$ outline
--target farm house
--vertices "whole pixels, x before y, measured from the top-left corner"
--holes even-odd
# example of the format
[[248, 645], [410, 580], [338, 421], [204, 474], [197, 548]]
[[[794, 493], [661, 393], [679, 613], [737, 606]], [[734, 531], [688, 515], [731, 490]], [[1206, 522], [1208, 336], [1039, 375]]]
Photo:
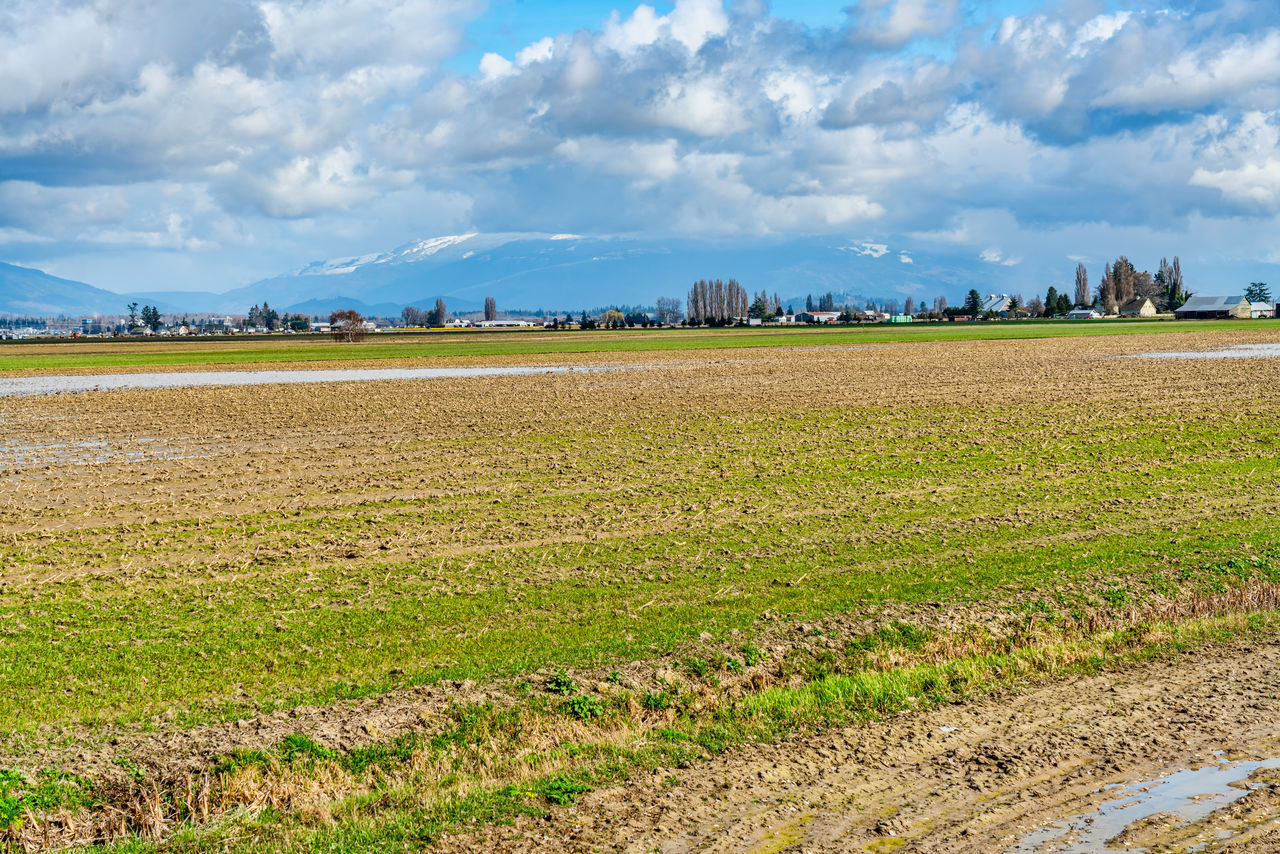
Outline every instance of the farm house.
[[1153, 302], [1148, 298], [1142, 297], [1138, 297], [1121, 306], [1120, 311], [1120, 315], [1124, 317], [1155, 317], [1158, 312]]

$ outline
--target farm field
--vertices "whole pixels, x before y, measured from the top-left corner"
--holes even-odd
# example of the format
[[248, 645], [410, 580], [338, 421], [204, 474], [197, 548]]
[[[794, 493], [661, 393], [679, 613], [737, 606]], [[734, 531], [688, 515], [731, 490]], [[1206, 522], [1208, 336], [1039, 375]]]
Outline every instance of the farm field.
[[[313, 385], [118, 391], [0, 399], [0, 845], [59, 848], [90, 843], [120, 850], [544, 850], [628, 798], [680, 797], [682, 782], [780, 739], [815, 739], [867, 720], [923, 720], [961, 701], [980, 709], [985, 698], [1095, 691], [1108, 667], [1158, 667], [1172, 651], [1196, 650], [1229, 671], [1233, 644], [1273, 645], [1280, 599], [1279, 360], [1128, 359], [1130, 355], [1280, 341], [1269, 323], [1038, 325], [999, 324], [896, 330], [632, 333], [586, 338], [501, 334], [422, 342], [83, 343], [3, 346], [0, 367], [9, 374], [210, 365], [566, 365], [611, 368], [603, 372]], [[622, 823], [581, 836], [580, 849], [628, 848]], [[913, 825], [888, 825], [876, 838], [909, 846]], [[645, 845], [666, 845], [674, 830], [649, 825]], [[791, 835], [767, 821], [750, 830]]]
[[[371, 336], [358, 344], [334, 342], [326, 336], [242, 336], [144, 339], [66, 339], [48, 342], [0, 342], [0, 374], [117, 369], [197, 368], [203, 366], [250, 365], [305, 365], [476, 356], [481, 357], [755, 348], [785, 346], [820, 346], [943, 341], [1010, 340], [1063, 337], [1137, 335], [1238, 330], [1237, 321], [1136, 321], [1092, 322], [1038, 321], [974, 323], [938, 323], [894, 326], [725, 329], [697, 329], [561, 331], [523, 330], [436, 330], [429, 333], [388, 333]], [[1249, 321], [1250, 330], [1280, 329], [1280, 320]]]

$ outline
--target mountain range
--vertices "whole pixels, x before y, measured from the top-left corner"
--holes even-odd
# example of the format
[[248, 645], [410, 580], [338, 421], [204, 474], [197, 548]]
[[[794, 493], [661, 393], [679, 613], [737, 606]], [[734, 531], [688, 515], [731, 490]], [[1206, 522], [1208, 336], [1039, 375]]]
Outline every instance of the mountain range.
[[172, 291], [152, 291], [121, 294], [9, 264], [0, 264], [0, 313], [31, 315], [122, 314], [128, 301], [155, 306], [165, 313], [245, 313], [251, 305], [266, 302], [278, 310], [314, 315], [350, 307], [372, 316], [397, 316], [406, 304], [430, 309], [436, 298], [444, 299], [451, 313], [479, 312], [486, 297], [493, 296], [501, 309], [574, 311], [613, 304], [651, 304], [660, 296], [683, 298], [692, 282], [701, 278], [737, 278], [749, 292], [764, 290], [800, 307], [806, 294], [836, 293], [838, 303], [915, 297], [926, 302], [941, 294], [955, 300], [972, 286], [984, 291], [1014, 287], [1017, 274], [1007, 266], [983, 264], [969, 257], [904, 251], [881, 244], [825, 238], [720, 242], [690, 239], [606, 238], [561, 234], [469, 234], [425, 238], [386, 252], [314, 262], [294, 271], [221, 293]]

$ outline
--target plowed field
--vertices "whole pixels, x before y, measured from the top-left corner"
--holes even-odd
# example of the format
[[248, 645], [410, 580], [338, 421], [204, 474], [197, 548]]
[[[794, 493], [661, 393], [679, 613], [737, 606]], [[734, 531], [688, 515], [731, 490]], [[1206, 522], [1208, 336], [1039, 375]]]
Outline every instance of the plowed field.
[[[1123, 355], [1280, 341], [1276, 331], [1242, 324], [1234, 329], [1115, 337], [847, 343], [825, 346], [437, 357], [429, 365], [608, 365], [613, 371], [476, 378], [91, 392], [0, 400], [0, 840], [36, 848], [88, 843], [187, 850], [363, 850], [496, 845], [495, 823], [517, 821], [514, 839], [555, 851], [593, 802], [601, 811], [680, 787], [687, 776], [769, 743], [1012, 693], [1116, 665], [1244, 636], [1270, 643], [1280, 580], [1280, 359], [1132, 360]], [[717, 840], [704, 810], [696, 837], [666, 821], [643, 826], [647, 846]], [[776, 816], [720, 838], [759, 842], [758, 829], [784, 825]], [[888, 823], [859, 845], [880, 845], [897, 833]], [[1084, 679], [1074, 689], [1092, 699], [1101, 683]], [[620, 844], [598, 829], [583, 844]], [[786, 831], [778, 851], [804, 838]]]

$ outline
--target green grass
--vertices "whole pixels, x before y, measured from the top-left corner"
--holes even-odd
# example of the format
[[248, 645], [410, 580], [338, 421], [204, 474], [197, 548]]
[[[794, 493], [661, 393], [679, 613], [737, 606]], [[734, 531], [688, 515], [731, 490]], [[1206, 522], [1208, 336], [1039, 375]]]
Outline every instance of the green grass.
[[76, 339], [54, 344], [7, 343], [0, 348], [0, 371], [66, 370], [127, 367], [161, 367], [435, 358], [440, 357], [698, 350], [788, 346], [819, 346], [975, 340], [1004, 340], [1214, 331], [1223, 329], [1280, 330], [1280, 321], [1132, 321], [1092, 322], [1040, 321], [917, 324], [897, 326], [779, 329], [564, 331], [555, 333], [456, 331], [427, 334], [389, 334], [372, 336], [361, 343], [350, 344], [312, 337], [259, 337], [138, 340]]
[[[1064, 639], [929, 664], [874, 670], [854, 668], [751, 694], [702, 715], [680, 711], [664, 723], [638, 727], [626, 747], [588, 740], [561, 743], [554, 754], [537, 758], [546, 770], [511, 784], [480, 783], [476, 765], [459, 758], [459, 750], [479, 744], [498, 745], [509, 752], [499, 762], [520, 764], [520, 733], [545, 714], [532, 707], [457, 709], [455, 724], [434, 740], [410, 734], [380, 748], [319, 758], [344, 771], [363, 773], [363, 791], [334, 800], [328, 815], [336, 822], [329, 824], [289, 811], [233, 816], [206, 828], [187, 826], [161, 845], [135, 839], [107, 847], [111, 852], [278, 851], [357, 852], [427, 847], [447, 833], [460, 833], [489, 824], [509, 825], [521, 817], [545, 818], [553, 808], [568, 806], [593, 789], [625, 782], [638, 773], [682, 766], [742, 745], [981, 697], [995, 692], [1023, 690], [1046, 679], [1097, 672], [1103, 667], [1190, 650], [1207, 643], [1271, 635], [1280, 624], [1277, 614], [1258, 614], [1194, 620], [1179, 624], [1140, 624], [1087, 637]], [[284, 745], [251, 761], [271, 773], [301, 765], [315, 773], [317, 759], [309, 754], [301, 758]], [[917, 640], [896, 630], [878, 640], [885, 647], [910, 648]], [[452, 762], [458, 772], [442, 780], [416, 769], [430, 768], [442, 761]], [[494, 769], [481, 752], [472, 752], [490, 775]], [[667, 774], [663, 785], [681, 786], [678, 774]]]

